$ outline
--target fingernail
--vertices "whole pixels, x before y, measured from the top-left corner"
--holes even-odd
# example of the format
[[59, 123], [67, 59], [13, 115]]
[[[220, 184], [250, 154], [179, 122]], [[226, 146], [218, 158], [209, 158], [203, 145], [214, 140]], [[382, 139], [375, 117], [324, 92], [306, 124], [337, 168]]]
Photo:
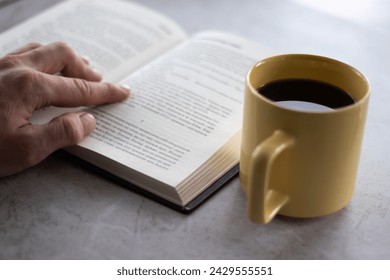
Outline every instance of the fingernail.
[[129, 86], [125, 84], [120, 84], [122, 85], [118, 85], [123, 89], [125, 90], [130, 94], [131, 93], [130, 88]]
[[79, 116], [79, 117], [84, 129], [84, 136], [86, 136], [90, 134], [94, 129], [96, 125], [96, 120], [94, 116], [92, 114], [88, 113], [84, 113], [80, 115]]
[[82, 58], [82, 59], [85, 63], [90, 64], [90, 58], [88, 56], [84, 55], [80, 57]]
[[92, 70], [95, 74], [101, 78], [102, 78], [102, 74], [101, 73], [98, 69], [94, 68]]

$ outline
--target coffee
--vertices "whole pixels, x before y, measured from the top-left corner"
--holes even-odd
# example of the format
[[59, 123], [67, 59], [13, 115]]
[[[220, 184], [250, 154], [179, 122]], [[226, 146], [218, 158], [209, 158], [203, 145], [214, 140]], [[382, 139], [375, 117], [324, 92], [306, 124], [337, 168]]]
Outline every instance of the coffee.
[[344, 90], [338, 87], [328, 83], [316, 80], [304, 79], [299, 78], [295, 79], [287, 79], [277, 80], [266, 84], [258, 88], [257, 92], [269, 99], [275, 102], [282, 102], [293, 101], [316, 104], [334, 109], [341, 108], [355, 103], [354, 98]]

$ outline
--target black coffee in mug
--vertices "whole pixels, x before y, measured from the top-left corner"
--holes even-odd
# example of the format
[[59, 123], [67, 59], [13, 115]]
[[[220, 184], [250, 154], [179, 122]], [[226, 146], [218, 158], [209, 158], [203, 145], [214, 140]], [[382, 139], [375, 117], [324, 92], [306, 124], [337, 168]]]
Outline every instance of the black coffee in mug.
[[[355, 103], [354, 98], [344, 90], [334, 85], [322, 81], [300, 78], [295, 78], [293, 79], [285, 79], [273, 81], [262, 86], [257, 89], [257, 92], [269, 99], [280, 104], [284, 103], [286, 107], [305, 108], [301, 106], [293, 106], [298, 102], [309, 104], [317, 110], [318, 106], [329, 109], [329, 108], [334, 109], [341, 108]], [[291, 107], [289, 102], [292, 102]], [[319, 111], [323, 111], [320, 108]]]

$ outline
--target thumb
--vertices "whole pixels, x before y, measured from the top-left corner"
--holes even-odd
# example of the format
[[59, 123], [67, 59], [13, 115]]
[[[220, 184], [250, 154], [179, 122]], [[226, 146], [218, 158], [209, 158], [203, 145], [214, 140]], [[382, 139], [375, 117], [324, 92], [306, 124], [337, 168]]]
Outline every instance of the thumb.
[[77, 113], [68, 113], [60, 116], [54, 119], [46, 125], [42, 125], [42, 138], [46, 140], [46, 147], [52, 151], [69, 146], [74, 145], [80, 142], [93, 131], [96, 126], [96, 121], [93, 115], [83, 112]]
[[15, 137], [14, 142], [19, 148], [12, 151], [16, 162], [13, 166], [10, 167], [12, 172], [17, 172], [37, 164], [53, 152], [58, 149], [73, 145], [78, 143], [91, 133], [96, 126], [96, 120], [91, 114], [82, 112], [80, 113], [68, 113], [53, 119], [50, 123], [42, 125], [30, 125], [20, 129], [17, 137]]
[[43, 159], [56, 150], [79, 143], [88, 135], [93, 131], [96, 126], [96, 121], [92, 114], [81, 112], [71, 112], [73, 113], [68, 113], [55, 118], [47, 124], [41, 125], [33, 125], [33, 136], [40, 141], [40, 148], [36, 149], [39, 155], [36, 155], [42, 159]]

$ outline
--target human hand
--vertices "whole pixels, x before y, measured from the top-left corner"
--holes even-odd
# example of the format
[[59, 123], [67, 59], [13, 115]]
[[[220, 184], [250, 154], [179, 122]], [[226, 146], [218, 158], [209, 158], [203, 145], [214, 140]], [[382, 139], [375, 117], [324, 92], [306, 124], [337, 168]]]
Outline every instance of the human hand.
[[[96, 121], [91, 114], [82, 112], [65, 114], [54, 119], [50, 123], [42, 125], [32, 125], [30, 121], [33, 111], [51, 105], [62, 107], [72, 107], [98, 105], [120, 101], [128, 97], [130, 92], [127, 88], [110, 83], [100, 82], [102, 77], [88, 65], [88, 61], [76, 55], [69, 46], [63, 43], [55, 43], [43, 45], [32, 43], [21, 48], [5, 56], [0, 59], [0, 177], [10, 175], [37, 164], [57, 149], [76, 144], [92, 132], [96, 125]], [[63, 75], [54, 75], [59, 73]]]

